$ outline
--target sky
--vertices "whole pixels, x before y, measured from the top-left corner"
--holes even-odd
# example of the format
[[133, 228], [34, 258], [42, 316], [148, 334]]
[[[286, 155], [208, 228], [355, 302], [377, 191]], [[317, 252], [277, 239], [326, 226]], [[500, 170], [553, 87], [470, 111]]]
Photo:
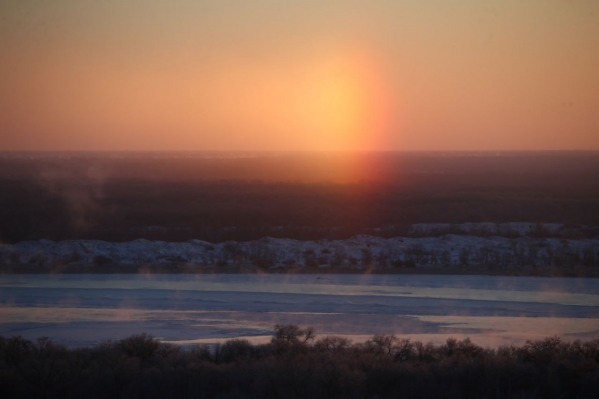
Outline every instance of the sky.
[[299, 0], [169, 0], [2, 0], [0, 10], [0, 151], [152, 151], [156, 150], [233, 151], [398, 151], [599, 150], [599, 2], [595, 0], [342, 0]]

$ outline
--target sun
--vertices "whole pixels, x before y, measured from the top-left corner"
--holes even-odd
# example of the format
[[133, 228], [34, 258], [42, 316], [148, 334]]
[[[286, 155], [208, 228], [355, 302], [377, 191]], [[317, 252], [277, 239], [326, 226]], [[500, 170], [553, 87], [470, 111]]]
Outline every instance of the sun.
[[340, 66], [328, 71], [320, 80], [313, 94], [313, 102], [312, 123], [315, 129], [324, 139], [328, 139], [333, 142], [346, 141], [353, 142], [363, 124], [365, 108], [365, 96], [364, 89], [351, 71]]
[[303, 89], [302, 104], [304, 119], [304, 128], [312, 143], [320, 149], [329, 150], [355, 150], [370, 149], [379, 139], [388, 116], [385, 91], [381, 81], [382, 76], [368, 59], [352, 54], [347, 54], [328, 59], [317, 66], [311, 74], [308, 82]]

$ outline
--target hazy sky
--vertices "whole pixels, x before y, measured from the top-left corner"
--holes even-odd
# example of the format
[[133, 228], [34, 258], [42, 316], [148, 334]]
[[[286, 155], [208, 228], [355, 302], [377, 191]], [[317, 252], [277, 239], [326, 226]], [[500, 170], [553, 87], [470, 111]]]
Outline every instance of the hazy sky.
[[371, 0], [367, 1], [285, 0], [137, 0], [1, 0], [0, 13], [0, 150], [514, 150], [599, 149], [599, 0]]

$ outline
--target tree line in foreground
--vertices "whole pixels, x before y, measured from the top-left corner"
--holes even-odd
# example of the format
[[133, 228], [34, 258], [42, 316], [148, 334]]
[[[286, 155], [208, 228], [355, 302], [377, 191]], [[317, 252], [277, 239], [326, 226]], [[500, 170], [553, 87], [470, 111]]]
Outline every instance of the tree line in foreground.
[[222, 344], [184, 348], [162, 342], [144, 333], [115, 341], [105, 341], [93, 347], [69, 349], [44, 337], [32, 342], [19, 336], [0, 337], [0, 398], [317, 398], [595, 398], [599, 389], [599, 340], [566, 342], [557, 337], [527, 342], [521, 346], [501, 346], [497, 348], [483, 348], [466, 339], [460, 341], [450, 338], [443, 345], [400, 339], [393, 335], [376, 335], [364, 343], [353, 343], [344, 337], [328, 336], [317, 339], [313, 329], [288, 324], [276, 326], [270, 343], [254, 345], [243, 339], [231, 339]]

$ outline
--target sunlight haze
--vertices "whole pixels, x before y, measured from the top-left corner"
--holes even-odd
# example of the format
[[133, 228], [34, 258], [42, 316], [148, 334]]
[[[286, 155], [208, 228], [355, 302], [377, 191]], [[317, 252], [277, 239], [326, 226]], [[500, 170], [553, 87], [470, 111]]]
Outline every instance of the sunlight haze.
[[404, 1], [295, 1], [279, 0], [177, 1], [5, 0], [0, 5], [0, 145], [0, 150], [240, 150], [244, 151], [335, 150], [599, 150], [599, 3], [591, 0], [504, 1], [442, 0]]

